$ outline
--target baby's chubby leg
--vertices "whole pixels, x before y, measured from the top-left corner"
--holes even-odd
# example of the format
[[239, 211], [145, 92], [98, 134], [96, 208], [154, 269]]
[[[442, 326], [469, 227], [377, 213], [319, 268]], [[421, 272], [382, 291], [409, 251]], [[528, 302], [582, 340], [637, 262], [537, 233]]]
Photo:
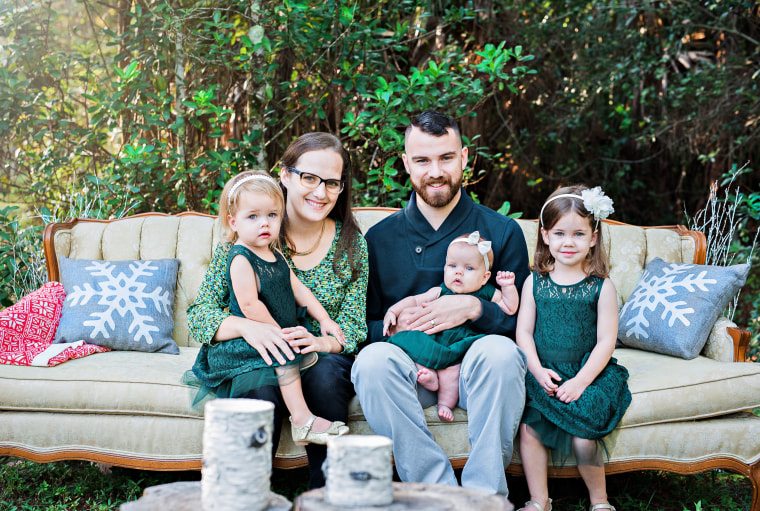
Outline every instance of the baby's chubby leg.
[[420, 364], [414, 363], [418, 371], [417, 374], [417, 382], [422, 385], [426, 389], [432, 391], [437, 391], [439, 387], [439, 383], [438, 378], [437, 371], [428, 368]]
[[461, 364], [457, 364], [438, 371], [438, 414], [441, 419], [448, 421], [453, 421], [453, 409], [457, 404], [459, 397], [459, 380]]

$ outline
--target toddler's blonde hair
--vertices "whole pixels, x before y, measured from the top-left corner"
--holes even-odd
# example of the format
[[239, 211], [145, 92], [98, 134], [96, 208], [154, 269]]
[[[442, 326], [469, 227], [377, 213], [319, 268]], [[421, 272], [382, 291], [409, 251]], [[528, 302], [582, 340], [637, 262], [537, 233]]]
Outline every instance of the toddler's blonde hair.
[[[234, 216], [237, 212], [242, 193], [247, 192], [266, 194], [273, 199], [278, 206], [280, 216], [283, 212], [285, 203], [282, 191], [276, 181], [264, 171], [244, 171], [227, 181], [220, 197], [219, 210], [219, 219], [221, 224], [223, 240], [233, 243], [237, 240], [237, 233], [233, 231], [229, 221], [229, 216]], [[279, 249], [279, 236], [274, 236], [270, 247]]]

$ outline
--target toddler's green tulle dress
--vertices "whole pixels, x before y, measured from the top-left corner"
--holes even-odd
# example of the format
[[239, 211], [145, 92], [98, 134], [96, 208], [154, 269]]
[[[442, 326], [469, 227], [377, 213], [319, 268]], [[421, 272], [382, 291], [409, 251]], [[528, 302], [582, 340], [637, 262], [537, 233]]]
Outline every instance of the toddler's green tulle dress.
[[[628, 371], [612, 357], [608, 364], [577, 400], [570, 403], [564, 403], [555, 397], [549, 397], [529, 371], [526, 376], [527, 401], [522, 421], [534, 430], [543, 444], [551, 449], [554, 462], [563, 463], [572, 452], [572, 436], [599, 440], [612, 431], [621, 419], [631, 402], [631, 395], [627, 385]], [[554, 370], [562, 379], [559, 385], [575, 376], [585, 363], [597, 342], [597, 305], [604, 279], [592, 276], [572, 285], [560, 285], [553, 282], [549, 276], [533, 272], [533, 293], [536, 305], [535, 345], [543, 367]], [[601, 444], [605, 451], [612, 446]]]
[[[257, 351], [250, 346], [242, 337], [226, 341], [202, 346], [191, 371], [200, 383], [201, 390], [196, 398], [196, 403], [209, 393], [221, 398], [245, 396], [251, 390], [268, 385], [277, 385], [284, 382], [283, 375], [276, 375], [275, 368], [280, 365], [273, 357], [271, 366], [266, 364]], [[241, 317], [245, 317], [240, 308], [232, 286], [229, 270], [230, 263], [235, 256], [242, 255], [247, 259], [258, 276], [260, 286], [258, 297], [266, 306], [273, 318], [281, 328], [297, 326], [306, 309], [297, 307], [290, 279], [290, 269], [282, 255], [275, 251], [276, 260], [272, 262], [262, 259], [243, 245], [232, 245], [227, 260], [227, 283], [230, 294], [229, 309], [231, 314]], [[303, 356], [297, 353], [295, 359], [287, 362], [286, 366], [293, 367], [294, 371], [287, 373], [289, 378], [296, 375], [302, 361]], [[190, 375], [186, 375], [185, 383], [194, 384]]]
[[[485, 335], [474, 329], [469, 321], [462, 325], [431, 335], [425, 333], [421, 331], [406, 331], [398, 332], [386, 340], [400, 347], [411, 357], [413, 361], [433, 370], [442, 369], [460, 362], [474, 341]], [[488, 283], [479, 290], [468, 294], [490, 301], [494, 294], [496, 288]], [[442, 290], [440, 296], [457, 294], [449, 290], [442, 282], [440, 286]]]

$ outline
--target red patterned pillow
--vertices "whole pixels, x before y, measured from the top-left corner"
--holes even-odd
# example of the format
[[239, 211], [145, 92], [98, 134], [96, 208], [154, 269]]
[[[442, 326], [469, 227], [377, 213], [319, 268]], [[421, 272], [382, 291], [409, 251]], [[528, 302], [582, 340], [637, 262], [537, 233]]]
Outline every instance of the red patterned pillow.
[[42, 352], [52, 343], [60, 318], [66, 294], [62, 285], [57, 282], [49, 282], [37, 290], [24, 297], [12, 306], [0, 311], [0, 363], [7, 364], [30, 365], [35, 356]]

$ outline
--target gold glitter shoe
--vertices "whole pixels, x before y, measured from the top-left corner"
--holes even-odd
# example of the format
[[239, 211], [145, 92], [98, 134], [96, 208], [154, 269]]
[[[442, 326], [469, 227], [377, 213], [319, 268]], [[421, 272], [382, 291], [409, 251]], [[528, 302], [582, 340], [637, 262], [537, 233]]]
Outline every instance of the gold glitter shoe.
[[312, 415], [305, 425], [300, 427], [295, 426], [292, 421], [292, 417], [289, 418], [291, 423], [291, 435], [293, 440], [296, 445], [303, 445], [310, 443], [325, 445], [329, 438], [345, 435], [349, 432], [349, 428], [342, 421], [333, 421], [328, 429], [323, 432], [315, 432], [310, 430], [317, 416]]

